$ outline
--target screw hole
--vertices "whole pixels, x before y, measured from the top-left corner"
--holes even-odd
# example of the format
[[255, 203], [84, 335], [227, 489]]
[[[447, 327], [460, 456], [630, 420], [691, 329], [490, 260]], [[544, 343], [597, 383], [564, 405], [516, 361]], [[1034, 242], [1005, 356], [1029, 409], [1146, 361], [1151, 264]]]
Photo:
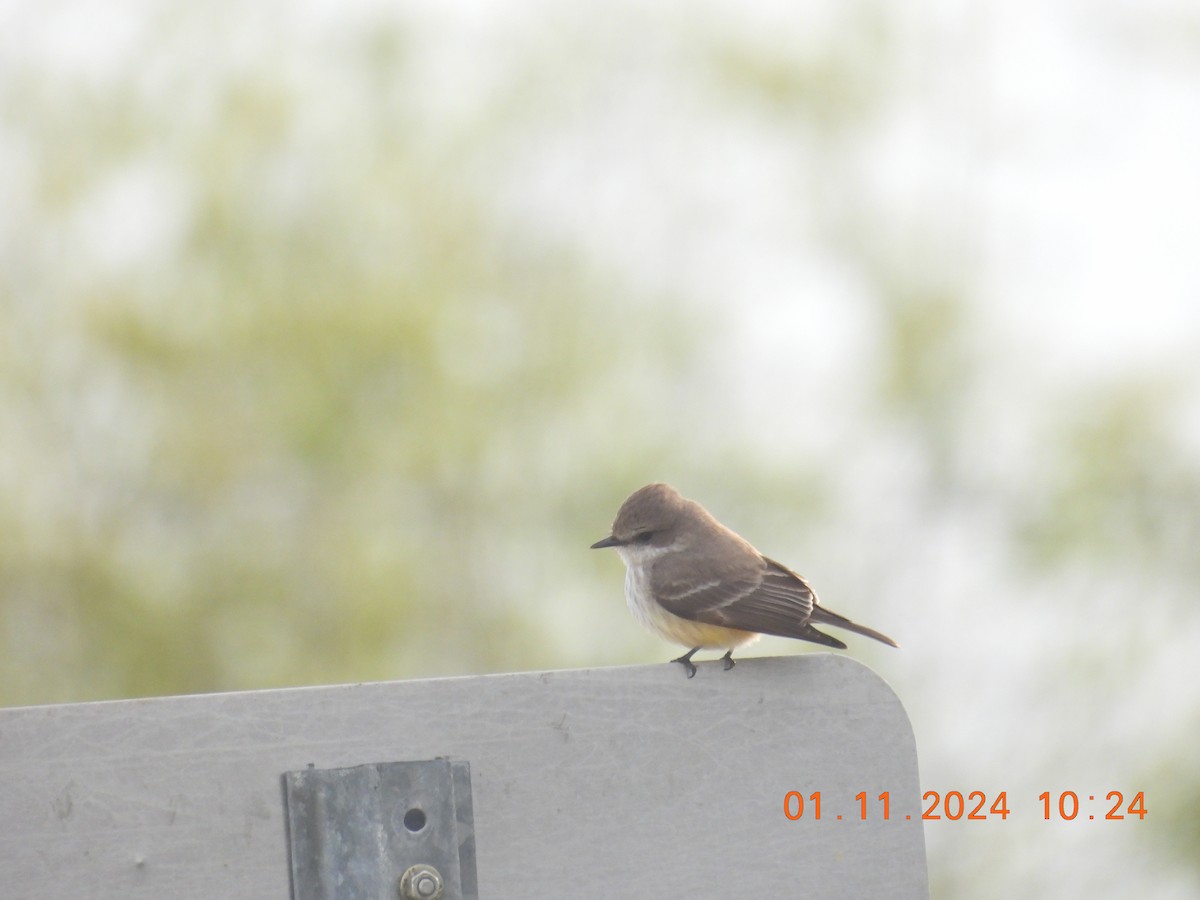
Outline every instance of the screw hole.
[[406, 829], [411, 832], [419, 832], [426, 826], [426, 814], [419, 808], [414, 807], [406, 812], [403, 819], [403, 823]]

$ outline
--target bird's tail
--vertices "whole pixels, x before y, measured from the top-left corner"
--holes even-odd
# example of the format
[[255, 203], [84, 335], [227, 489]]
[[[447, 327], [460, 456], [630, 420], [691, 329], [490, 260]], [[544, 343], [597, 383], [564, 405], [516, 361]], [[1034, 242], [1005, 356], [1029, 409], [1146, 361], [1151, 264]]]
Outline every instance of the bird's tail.
[[898, 648], [899, 644], [891, 638], [871, 628], [857, 624], [849, 619], [819, 605], [814, 604], [809, 620], [810, 623], [818, 623], [838, 627], [874, 639], [890, 646]]

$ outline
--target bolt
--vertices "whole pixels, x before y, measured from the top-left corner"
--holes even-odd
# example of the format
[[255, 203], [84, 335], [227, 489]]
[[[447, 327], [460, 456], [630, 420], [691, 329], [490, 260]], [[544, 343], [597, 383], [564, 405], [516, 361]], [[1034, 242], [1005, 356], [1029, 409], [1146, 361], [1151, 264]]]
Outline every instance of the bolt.
[[435, 867], [424, 864], [417, 864], [407, 869], [403, 874], [400, 881], [400, 895], [403, 900], [441, 900], [444, 894], [444, 883], [441, 875]]

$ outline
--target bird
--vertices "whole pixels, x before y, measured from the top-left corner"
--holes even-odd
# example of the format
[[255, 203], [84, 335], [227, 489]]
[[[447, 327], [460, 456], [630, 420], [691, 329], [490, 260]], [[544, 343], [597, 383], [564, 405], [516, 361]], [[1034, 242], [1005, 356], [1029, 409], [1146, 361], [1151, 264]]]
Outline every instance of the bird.
[[667, 483], [651, 483], [637, 490], [623, 502], [612, 524], [610, 535], [591, 545], [591, 549], [615, 548], [626, 566], [625, 593], [630, 610], [642, 625], [666, 640], [691, 648], [673, 661], [682, 664], [690, 680], [697, 672], [692, 656], [702, 649], [726, 649], [723, 659], [726, 672], [734, 666], [733, 651], [767, 634], [803, 640], [842, 650], [848, 645], [814, 626], [831, 626], [862, 635], [896, 648], [900, 645], [887, 635], [857, 623], [821, 605], [814, 590], [801, 575], [760, 553], [753, 545], [715, 519], [701, 504], [685, 498]]

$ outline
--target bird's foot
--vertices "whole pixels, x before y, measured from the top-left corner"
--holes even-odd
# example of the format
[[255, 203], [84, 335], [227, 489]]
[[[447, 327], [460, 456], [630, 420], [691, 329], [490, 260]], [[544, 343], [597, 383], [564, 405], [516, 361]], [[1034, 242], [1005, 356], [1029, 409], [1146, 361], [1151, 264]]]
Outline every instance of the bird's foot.
[[724, 670], [727, 671], [735, 666], [735, 662], [732, 657], [732, 648], [721, 658], [724, 660]]
[[691, 662], [691, 657], [701, 648], [697, 647], [692, 649], [681, 657], [671, 660], [671, 662], [682, 664], [687, 672], [687, 676], [690, 680], [695, 674], [697, 669], [694, 663]]

